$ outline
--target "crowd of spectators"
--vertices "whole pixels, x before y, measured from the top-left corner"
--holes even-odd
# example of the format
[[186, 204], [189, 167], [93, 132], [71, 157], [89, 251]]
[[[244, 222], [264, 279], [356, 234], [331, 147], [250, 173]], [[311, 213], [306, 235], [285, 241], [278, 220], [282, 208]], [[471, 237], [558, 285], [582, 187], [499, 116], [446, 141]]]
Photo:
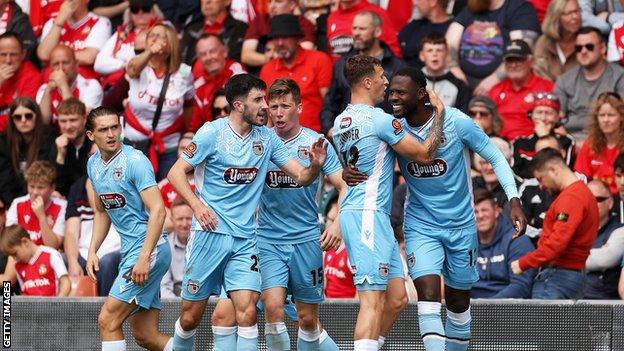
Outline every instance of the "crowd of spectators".
[[[479, 239], [477, 266], [481, 279], [473, 291], [473, 297], [560, 298], [624, 298], [624, 277], [621, 273], [624, 241], [624, 8], [620, 1], [554, 0], [141, 0], [0, 0], [0, 228], [19, 223], [29, 236], [15, 230], [0, 240], [2, 280], [20, 281], [23, 294], [68, 294], [66, 275], [73, 279], [84, 276], [93, 219], [94, 197], [87, 192], [86, 160], [96, 150], [85, 136], [86, 114], [99, 105], [114, 107], [124, 118], [124, 142], [144, 152], [152, 163], [168, 212], [166, 224], [173, 255], [171, 270], [163, 281], [162, 296], [178, 296], [192, 211], [177, 195], [164, 176], [201, 125], [230, 114], [223, 87], [231, 76], [246, 72], [256, 74], [268, 84], [283, 76], [294, 79], [302, 90], [301, 125], [326, 134], [349, 102], [351, 93], [343, 72], [346, 58], [358, 54], [379, 58], [388, 80], [400, 69], [409, 65], [423, 70], [429, 86], [447, 106], [459, 108], [493, 139], [512, 166], [530, 227], [527, 236], [515, 238], [507, 199], [489, 163], [476, 155], [472, 164], [476, 223]], [[345, 245], [325, 253], [326, 293], [328, 297], [355, 297]], [[118, 270], [120, 241], [113, 229], [98, 252], [100, 259], [97, 287], [100, 295], [106, 295]], [[337, 219], [337, 194], [325, 184], [320, 191], [319, 220], [323, 225]], [[29, 275], [40, 274], [55, 282], [54, 289], [36, 289], [15, 269], [35, 260], [44, 260], [44, 273], [23, 269]], [[399, 243], [402, 237], [402, 215], [405, 191], [401, 173], [397, 170], [392, 221]], [[388, 98], [377, 106], [392, 114]], [[561, 205], [574, 198], [574, 209]], [[553, 285], [566, 293], [552, 293]]]

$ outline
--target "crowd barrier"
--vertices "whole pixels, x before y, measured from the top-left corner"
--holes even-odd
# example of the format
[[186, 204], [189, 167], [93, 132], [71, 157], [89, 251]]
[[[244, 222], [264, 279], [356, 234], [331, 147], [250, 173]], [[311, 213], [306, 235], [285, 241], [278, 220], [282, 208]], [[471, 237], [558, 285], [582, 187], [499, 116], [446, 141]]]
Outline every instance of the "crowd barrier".
[[[473, 331], [470, 350], [505, 351], [540, 351], [577, 350], [581, 351], [624, 350], [624, 301], [548, 301], [526, 300], [472, 300]], [[10, 338], [10, 350], [101, 350], [97, 325], [97, 316], [104, 298], [38, 298], [12, 297], [9, 310], [6, 297], [3, 301], [3, 345], [7, 346], [7, 334]], [[320, 306], [321, 322], [342, 350], [352, 350], [352, 335], [356, 320], [358, 304], [351, 300], [331, 300]], [[410, 303], [395, 325], [383, 349], [399, 351], [424, 350], [418, 331], [417, 307], [415, 303]], [[180, 309], [180, 299], [164, 299], [161, 317], [161, 331], [171, 334]], [[210, 315], [215, 305], [210, 302], [196, 336], [196, 350], [211, 350], [212, 336], [210, 325]], [[126, 324], [125, 332], [129, 350], [141, 350], [134, 343]], [[288, 323], [292, 344], [292, 350], [296, 349], [296, 331], [292, 323]], [[263, 324], [260, 323], [260, 350], [265, 350]], [[10, 333], [6, 332], [10, 325]]]

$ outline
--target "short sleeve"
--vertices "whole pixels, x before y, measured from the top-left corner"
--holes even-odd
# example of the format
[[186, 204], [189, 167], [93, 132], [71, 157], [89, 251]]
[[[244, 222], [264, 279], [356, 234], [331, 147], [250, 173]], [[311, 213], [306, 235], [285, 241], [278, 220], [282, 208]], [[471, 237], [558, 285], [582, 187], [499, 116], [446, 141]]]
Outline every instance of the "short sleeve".
[[339, 160], [336, 152], [332, 144], [325, 140], [327, 144], [327, 155], [326, 160], [322, 168], [322, 172], [326, 175], [330, 175], [339, 171], [342, 170], [342, 166]]
[[61, 255], [57, 250], [52, 250], [50, 253], [50, 263], [57, 279], [59, 279], [64, 276], [69, 274], [68, 273], [68, 272]]
[[283, 141], [273, 132], [268, 133], [270, 139], [271, 147], [271, 152], [270, 159], [273, 163], [279, 167], [283, 166], [292, 158], [289, 154], [288, 150], [285, 145]]
[[191, 67], [185, 64], [181, 64], [180, 71], [185, 85], [184, 100], [186, 101], [194, 99], [195, 95], [194, 79], [192, 74]]
[[132, 157], [136, 157], [132, 163], [132, 179], [138, 191], [141, 192], [146, 189], [157, 185], [152, 165], [149, 161], [144, 155], [137, 151]]
[[541, 33], [539, 21], [535, 9], [530, 2], [522, 0], [517, 0], [513, 2], [518, 6], [511, 8], [507, 14], [507, 19], [509, 22], [507, 25], [509, 31], [520, 30], [529, 30]]
[[99, 50], [103, 48], [107, 40], [111, 37], [112, 27], [109, 19], [105, 17], [100, 16], [98, 20], [91, 30], [85, 41], [85, 46], [88, 48], [96, 48]]
[[216, 122], [205, 123], [197, 132], [190, 143], [187, 146], [181, 156], [182, 159], [195, 168], [204, 161], [216, 151], [216, 144], [217, 134], [215, 126]]
[[43, 98], [43, 96], [47, 87], [47, 83], [43, 83], [39, 88], [36, 94], [36, 98], [35, 99], [38, 104], [41, 104], [41, 102]]
[[13, 200], [10, 205], [6, 216], [6, 221], [5, 223], [6, 227], [13, 225], [18, 224], [17, 203], [19, 201]]
[[407, 134], [400, 120], [394, 118], [388, 114], [377, 108], [374, 113], [373, 120], [374, 128], [376, 133], [379, 138], [391, 145], [394, 145], [404, 138]]
[[102, 88], [97, 80], [93, 79], [88, 79], [85, 83], [85, 89], [80, 89], [80, 100], [89, 108], [94, 108], [99, 106], [102, 104], [103, 96], [103, 92]]
[[64, 236], [65, 232], [65, 224], [66, 210], [67, 204], [64, 200], [61, 202], [59, 202], [59, 206], [61, 207], [60, 211], [52, 229], [52, 230], [56, 235], [60, 236]]
[[473, 151], [479, 153], [489, 144], [489, 137], [467, 116], [461, 112], [453, 108], [457, 112], [458, 116], [455, 119], [456, 132], [459, 137], [466, 146]]

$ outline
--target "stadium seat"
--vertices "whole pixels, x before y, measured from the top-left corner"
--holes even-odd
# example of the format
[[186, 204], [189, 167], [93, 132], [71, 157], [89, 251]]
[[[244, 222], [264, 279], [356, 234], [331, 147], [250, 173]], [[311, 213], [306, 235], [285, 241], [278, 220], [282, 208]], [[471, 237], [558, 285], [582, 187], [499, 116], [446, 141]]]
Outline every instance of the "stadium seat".
[[95, 282], [94, 282], [86, 275], [79, 277], [70, 277], [71, 283], [71, 289], [70, 296], [77, 297], [83, 297], [98, 296], [97, 286]]

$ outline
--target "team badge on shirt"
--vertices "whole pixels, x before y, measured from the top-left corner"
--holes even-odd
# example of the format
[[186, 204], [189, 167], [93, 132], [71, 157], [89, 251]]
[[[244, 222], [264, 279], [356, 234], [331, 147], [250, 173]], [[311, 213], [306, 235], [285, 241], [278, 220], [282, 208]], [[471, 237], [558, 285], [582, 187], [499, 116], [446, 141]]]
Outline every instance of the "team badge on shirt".
[[350, 126], [352, 122], [352, 118], [350, 117], [343, 117], [341, 120], [340, 124], [340, 128], [342, 129], [346, 128]]
[[400, 121], [396, 119], [393, 119], [392, 122], [392, 126], [394, 130], [394, 134], [397, 135], [401, 133], [403, 130]]
[[122, 168], [120, 167], [116, 168], [115, 168], [113, 172], [113, 178], [116, 182], [117, 181], [121, 180], [122, 176]]
[[299, 146], [298, 151], [298, 157], [301, 159], [305, 160], [309, 159], [309, 155], [310, 147], [306, 146]]
[[382, 277], [387, 277], [389, 273], [389, 265], [386, 263], [379, 263], [379, 275]]
[[263, 153], [264, 149], [263, 145], [261, 141], [254, 141], [253, 144], [252, 149], [253, 147], [253, 151], [257, 156], [261, 156]]
[[187, 289], [190, 294], [196, 294], [199, 290], [199, 282], [194, 280], [189, 280], [188, 284], [187, 285]]
[[567, 222], [569, 215], [567, 213], [561, 212], [556, 215], [556, 220], [558, 221]]
[[47, 268], [45, 265], [46, 264], [40, 264], [38, 271], [39, 275], [41, 275], [42, 276], [47, 274], [48, 273]]
[[183, 152], [187, 157], [192, 158], [197, 150], [197, 144], [196, 146], [195, 142], [191, 142], [191, 143], [187, 145]]

